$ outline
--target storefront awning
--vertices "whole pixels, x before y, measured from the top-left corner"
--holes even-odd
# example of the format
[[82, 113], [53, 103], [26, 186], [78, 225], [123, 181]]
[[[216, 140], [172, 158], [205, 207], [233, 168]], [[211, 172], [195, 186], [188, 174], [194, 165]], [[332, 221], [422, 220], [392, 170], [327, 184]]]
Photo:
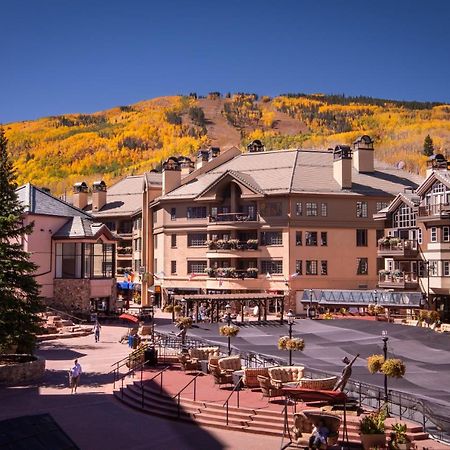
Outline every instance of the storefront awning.
[[423, 296], [421, 292], [404, 292], [382, 291], [354, 290], [345, 291], [343, 290], [321, 290], [314, 289], [310, 290], [304, 290], [301, 302], [306, 304], [311, 302], [320, 306], [366, 306], [370, 304], [376, 304], [387, 307], [398, 307], [409, 308], [420, 307], [423, 301]]
[[175, 295], [175, 300], [179, 301], [183, 299], [190, 301], [228, 301], [263, 300], [280, 299], [284, 299], [284, 295], [279, 294], [253, 293], [235, 293], [233, 294], [206, 294], [184, 295]]
[[127, 290], [132, 290], [134, 286], [134, 284], [133, 282], [123, 281], [121, 282], [117, 282], [117, 287], [118, 289]]

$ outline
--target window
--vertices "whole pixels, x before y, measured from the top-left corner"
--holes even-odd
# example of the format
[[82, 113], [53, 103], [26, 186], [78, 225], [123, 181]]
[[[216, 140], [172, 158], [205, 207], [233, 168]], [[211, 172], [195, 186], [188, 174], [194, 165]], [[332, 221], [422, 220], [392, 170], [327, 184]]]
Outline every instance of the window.
[[450, 276], [450, 261], [446, 260], [444, 260], [443, 262], [442, 260], [443, 272], [443, 276]]
[[302, 275], [302, 261], [300, 260], [296, 260], [296, 264], [295, 267], [296, 272], [298, 275]]
[[103, 223], [108, 227], [108, 229], [111, 231], [115, 231], [116, 229], [116, 223], [113, 221], [107, 221]]
[[296, 210], [296, 215], [298, 216], [302, 216], [302, 204], [301, 202], [297, 202], [296, 205], [295, 212]]
[[261, 210], [261, 214], [264, 216], [281, 216], [282, 214], [282, 206], [281, 202], [267, 202], [262, 204]]
[[388, 203], [386, 202], [377, 202], [376, 205], [376, 211], [378, 212], [382, 209], [386, 208], [388, 205]]
[[317, 246], [317, 232], [312, 232], [308, 231], [306, 232], [305, 233], [305, 245], [308, 246]]
[[282, 233], [283, 232], [280, 231], [276, 232], [261, 232], [261, 241], [262, 245], [282, 245]]
[[315, 260], [306, 260], [306, 264], [305, 271], [306, 275], [317, 275], [317, 261]]
[[317, 203], [307, 202], [306, 205], [306, 215], [309, 216], [317, 216], [318, 214]]
[[153, 239], [154, 243], [153, 241], [154, 245], [154, 249], [157, 249], [158, 247], [158, 235], [154, 235]]
[[143, 218], [139, 217], [133, 220], [133, 228], [134, 230], [138, 230], [141, 229], [142, 223], [142, 219]]
[[300, 231], [296, 231], [296, 244], [297, 246], [301, 246], [302, 244], [302, 232]]
[[357, 229], [356, 232], [356, 246], [368, 246], [368, 230], [366, 229]]
[[327, 232], [322, 232], [320, 233], [321, 239], [321, 244], [319, 245], [323, 246], [327, 246], [328, 241], [327, 240]]
[[171, 208], [170, 214], [171, 218], [171, 221], [175, 221], [176, 219], [176, 208], [172, 207], [174, 208]]
[[327, 216], [327, 212], [328, 208], [327, 207], [327, 203], [321, 203], [321, 216], [325, 217]]
[[188, 207], [187, 210], [187, 218], [189, 219], [193, 219], [206, 218], [207, 213], [206, 208], [207, 207]]
[[187, 270], [188, 274], [193, 274], [191, 273], [198, 274], [202, 274], [204, 273], [206, 268], [207, 268], [207, 261], [199, 260], [197, 261], [188, 261], [187, 264]]
[[138, 238], [134, 240], [134, 250], [137, 251], [141, 251], [141, 245], [142, 241], [141, 238]]
[[357, 275], [367, 275], [368, 273], [368, 258], [357, 258]]
[[430, 241], [433, 242], [437, 242], [437, 229], [436, 227], [432, 227], [430, 230], [430, 236], [431, 234]]
[[131, 234], [132, 232], [133, 226], [133, 222], [130, 220], [126, 220], [128, 221], [124, 221], [119, 224], [119, 231], [118, 229], [119, 234]]
[[273, 274], [282, 274], [283, 272], [283, 261], [281, 260], [262, 260], [261, 263], [261, 271], [264, 275], [266, 273]]
[[429, 275], [432, 276], [438, 276], [438, 261], [436, 260], [429, 260]]
[[171, 263], [171, 274], [176, 274], [177, 272], [177, 261], [172, 260]]
[[409, 205], [404, 204], [396, 210], [393, 215], [393, 226], [396, 228], [410, 228], [416, 226], [416, 214], [413, 209]]
[[328, 275], [328, 265], [327, 261], [321, 261], [321, 275]]
[[188, 247], [204, 247], [207, 239], [207, 234], [205, 233], [196, 233], [194, 234], [188, 234]]
[[141, 259], [135, 259], [134, 262], [134, 270], [135, 272], [139, 272], [140, 268], [142, 263], [141, 264]]
[[445, 225], [442, 229], [442, 238], [443, 242], [449, 242], [450, 240], [450, 227], [446, 226]]
[[177, 236], [176, 234], [172, 234], [171, 237], [171, 247], [173, 248], [177, 247]]
[[56, 246], [56, 278], [109, 278], [113, 277], [114, 265], [113, 257], [115, 252], [115, 246], [111, 244], [71, 243], [58, 243]]
[[419, 244], [422, 244], [423, 240], [423, 237], [422, 230], [420, 227], [417, 231], [417, 240]]
[[358, 201], [356, 204], [356, 217], [361, 218], [367, 218], [368, 216], [368, 205], [366, 201]]
[[153, 270], [154, 268], [154, 273], [157, 273], [158, 271], [158, 269], [157, 258], [154, 258], [154, 266]]

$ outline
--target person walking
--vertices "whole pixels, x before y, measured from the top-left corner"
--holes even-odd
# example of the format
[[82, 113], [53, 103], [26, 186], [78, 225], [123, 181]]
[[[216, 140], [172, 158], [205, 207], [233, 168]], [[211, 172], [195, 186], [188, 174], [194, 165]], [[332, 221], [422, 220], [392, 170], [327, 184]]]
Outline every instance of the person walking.
[[99, 342], [100, 336], [101, 325], [99, 324], [98, 320], [97, 320], [94, 325], [93, 329], [96, 343]]
[[71, 393], [76, 393], [82, 371], [81, 365], [78, 363], [78, 359], [74, 361], [74, 366], [70, 369], [69, 374], [69, 382], [71, 389]]

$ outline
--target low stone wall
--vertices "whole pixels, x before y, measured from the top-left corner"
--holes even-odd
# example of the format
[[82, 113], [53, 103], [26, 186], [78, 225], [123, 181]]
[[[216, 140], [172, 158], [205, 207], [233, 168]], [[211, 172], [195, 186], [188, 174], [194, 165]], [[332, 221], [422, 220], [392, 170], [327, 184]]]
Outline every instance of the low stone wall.
[[45, 360], [36, 357], [31, 355], [22, 355], [15, 354], [11, 355], [0, 355], [0, 384], [17, 384], [22, 382], [35, 380], [41, 378], [45, 372]]

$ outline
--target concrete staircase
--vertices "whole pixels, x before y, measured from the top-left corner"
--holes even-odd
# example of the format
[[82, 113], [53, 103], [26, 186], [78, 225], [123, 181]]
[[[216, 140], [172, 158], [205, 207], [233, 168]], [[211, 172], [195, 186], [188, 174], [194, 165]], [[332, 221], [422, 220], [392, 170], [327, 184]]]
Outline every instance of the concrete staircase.
[[[285, 420], [283, 414], [279, 411], [267, 409], [262, 410], [242, 407], [229, 406], [228, 425], [226, 421], [226, 408], [222, 406], [222, 402], [218, 403], [211, 403], [183, 398], [173, 398], [158, 389], [144, 382], [144, 389], [142, 394], [139, 382], [135, 382], [113, 392], [115, 397], [127, 406], [144, 413], [158, 416], [169, 419], [195, 423], [211, 427], [223, 428], [243, 432], [283, 437]], [[420, 448], [438, 448], [428, 444], [428, 434], [423, 431], [422, 426], [407, 422], [408, 427], [407, 431], [408, 437]], [[347, 416], [347, 430], [350, 443], [357, 446], [360, 442], [359, 429], [359, 417], [354, 413], [349, 412]], [[289, 407], [288, 414], [289, 429], [292, 429], [293, 421], [292, 407]], [[399, 420], [393, 419], [388, 419], [387, 426], [387, 435], [391, 425]], [[230, 403], [237, 404], [234, 396]], [[342, 426], [340, 440], [343, 441]], [[419, 445], [422, 440], [424, 445]]]

